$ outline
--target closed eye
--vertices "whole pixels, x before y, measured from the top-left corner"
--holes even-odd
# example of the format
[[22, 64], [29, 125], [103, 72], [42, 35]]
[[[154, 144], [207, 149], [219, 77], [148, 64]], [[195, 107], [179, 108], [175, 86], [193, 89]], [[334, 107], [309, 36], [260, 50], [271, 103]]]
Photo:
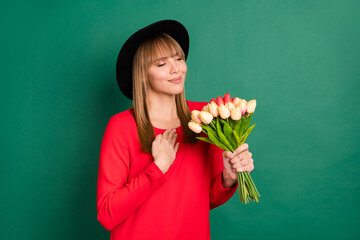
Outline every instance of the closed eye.
[[182, 56], [181, 58], [177, 53], [174, 57], [174, 59], [179, 60], [177, 61], [183, 60]]

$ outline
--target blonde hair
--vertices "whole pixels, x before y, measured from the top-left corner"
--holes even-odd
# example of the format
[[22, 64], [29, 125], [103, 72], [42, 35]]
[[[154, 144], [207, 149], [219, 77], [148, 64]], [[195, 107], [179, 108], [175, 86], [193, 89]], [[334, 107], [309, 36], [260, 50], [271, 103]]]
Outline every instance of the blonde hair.
[[[155, 135], [153, 127], [150, 120], [147, 106], [146, 97], [147, 90], [149, 87], [147, 76], [147, 71], [149, 67], [157, 57], [161, 55], [163, 56], [174, 51], [185, 60], [185, 55], [179, 44], [170, 36], [164, 33], [162, 33], [147, 39], [139, 46], [133, 60], [133, 70], [132, 74], [133, 88], [133, 103], [134, 115], [137, 126], [139, 140], [141, 144], [141, 150], [147, 153], [151, 153], [152, 142], [153, 142]], [[185, 143], [186, 142], [193, 144], [197, 141], [196, 137], [197, 135], [188, 128], [188, 123], [191, 118], [191, 113], [186, 102], [185, 95], [185, 88], [183, 91], [175, 96], [177, 112], [183, 130]]]

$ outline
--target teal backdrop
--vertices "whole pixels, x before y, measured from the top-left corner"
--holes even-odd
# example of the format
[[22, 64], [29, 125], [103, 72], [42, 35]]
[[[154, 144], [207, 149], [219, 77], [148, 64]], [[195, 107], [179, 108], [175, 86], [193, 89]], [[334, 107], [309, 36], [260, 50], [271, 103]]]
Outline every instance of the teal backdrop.
[[153, 22], [164, 19], [176, 19], [187, 27], [191, 38], [186, 86], [187, 100], [206, 101], [226, 93], [246, 99], [256, 99], [258, 105], [253, 118], [257, 124], [247, 141], [253, 154], [255, 169], [251, 174], [261, 194], [260, 203], [240, 204], [237, 193], [224, 205], [210, 212], [212, 239], [360, 239], [360, 194], [359, 190], [360, 144], [359, 109], [360, 97], [360, 1], [340, 0], [286, 0], [160, 1], [107, 1], [103, 0], [21, 1], [3, 3], [0, 11], [1, 37], [1, 110], [0, 239], [109, 239], [110, 233], [103, 228], [97, 220], [96, 201], [96, 189], [99, 149], [106, 125], [111, 116], [130, 107], [132, 103], [121, 94], [116, 83], [115, 66], [118, 53], [125, 40], [135, 31]]

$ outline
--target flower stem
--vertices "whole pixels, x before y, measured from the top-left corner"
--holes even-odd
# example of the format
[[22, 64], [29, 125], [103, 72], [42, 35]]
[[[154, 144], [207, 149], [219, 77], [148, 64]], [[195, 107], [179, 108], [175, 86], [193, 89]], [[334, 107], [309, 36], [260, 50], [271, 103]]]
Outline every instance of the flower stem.
[[215, 130], [216, 130], [216, 128], [213, 122], [210, 122], [211, 127]]
[[236, 175], [238, 175], [238, 185], [239, 189], [238, 190], [239, 192], [240, 202], [242, 202], [246, 204], [249, 203], [249, 200], [258, 202], [258, 199], [260, 196], [256, 187], [249, 173], [247, 172], [240, 172]]

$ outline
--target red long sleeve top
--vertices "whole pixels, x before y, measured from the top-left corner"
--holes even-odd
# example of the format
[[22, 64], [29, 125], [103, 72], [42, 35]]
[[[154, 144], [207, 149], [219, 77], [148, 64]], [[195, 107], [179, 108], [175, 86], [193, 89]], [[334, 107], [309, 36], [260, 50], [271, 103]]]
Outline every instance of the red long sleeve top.
[[[132, 108], [111, 117], [106, 128], [101, 145], [97, 189], [97, 202], [98, 220], [107, 230], [111, 230], [111, 240], [152, 239], [165, 240], [182, 239], [210, 240], [209, 210], [226, 202], [236, 192], [236, 186], [227, 189], [222, 186], [222, 150], [214, 145], [201, 141], [191, 145], [183, 141], [183, 132], [181, 126], [176, 129], [180, 145], [173, 163], [164, 175], [155, 163], [152, 155], [143, 152], [138, 138], [137, 129]], [[187, 101], [190, 111], [195, 109], [201, 110], [206, 103]], [[162, 133], [166, 130], [154, 127], [155, 135]]]

